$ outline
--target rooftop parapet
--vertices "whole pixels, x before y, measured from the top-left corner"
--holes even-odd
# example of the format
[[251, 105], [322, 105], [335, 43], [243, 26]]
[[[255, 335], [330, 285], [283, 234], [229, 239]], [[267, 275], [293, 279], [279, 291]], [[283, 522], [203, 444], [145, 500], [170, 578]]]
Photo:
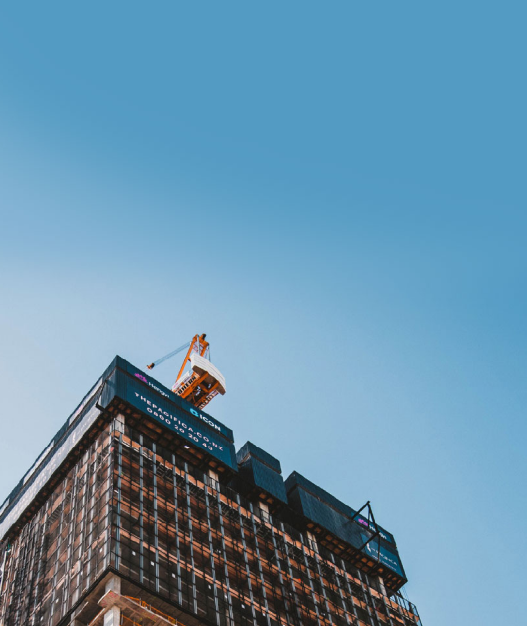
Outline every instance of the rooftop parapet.
[[[362, 515], [298, 473], [294, 471], [285, 481], [289, 506], [305, 519], [306, 528], [316, 536], [320, 543], [338, 554], [344, 554], [355, 561], [364, 563], [371, 569], [385, 577], [392, 586], [397, 589], [405, 582], [406, 578], [393, 535], [377, 525], [374, 518]], [[366, 507], [372, 512], [368, 502]]]
[[287, 503], [287, 496], [281, 472], [280, 462], [274, 457], [261, 448], [248, 441], [237, 453], [236, 456], [240, 476], [247, 483], [256, 487], [256, 490], [250, 488], [250, 491], [257, 491], [259, 499], [265, 501], [269, 505], [273, 505], [277, 504], [276, 500], [282, 503]]

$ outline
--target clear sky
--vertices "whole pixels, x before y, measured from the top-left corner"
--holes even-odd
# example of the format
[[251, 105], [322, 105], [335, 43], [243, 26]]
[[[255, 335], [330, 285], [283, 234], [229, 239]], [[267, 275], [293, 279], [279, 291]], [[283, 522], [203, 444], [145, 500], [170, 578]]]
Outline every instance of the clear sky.
[[[527, 336], [525, 4], [521, 2], [298, 2], [171, 2], [4, 3], [0, 10], [0, 496], [1, 502], [117, 353], [141, 367], [204, 331], [209, 335], [213, 360], [227, 377], [228, 395], [211, 403], [209, 412], [233, 428], [238, 448], [248, 439], [280, 458], [285, 476], [294, 468], [356, 509], [370, 499], [379, 522], [395, 535], [409, 580], [406, 591], [419, 608], [424, 626], [524, 624], [527, 506], [525, 492]], [[171, 361], [157, 370], [159, 381], [171, 385], [180, 362]]]

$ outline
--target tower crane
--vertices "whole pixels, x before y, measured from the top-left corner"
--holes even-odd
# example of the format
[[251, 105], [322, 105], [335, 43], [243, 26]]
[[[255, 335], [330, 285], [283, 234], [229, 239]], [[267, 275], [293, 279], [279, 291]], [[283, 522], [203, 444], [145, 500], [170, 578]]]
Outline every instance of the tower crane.
[[192, 404], [197, 408], [202, 409], [218, 394], [224, 395], [226, 391], [225, 378], [217, 368], [210, 362], [210, 346], [206, 339], [206, 333], [200, 335], [196, 334], [192, 340], [156, 361], [146, 367], [151, 370], [158, 365], [186, 349], [188, 349], [173, 386], [172, 391]]

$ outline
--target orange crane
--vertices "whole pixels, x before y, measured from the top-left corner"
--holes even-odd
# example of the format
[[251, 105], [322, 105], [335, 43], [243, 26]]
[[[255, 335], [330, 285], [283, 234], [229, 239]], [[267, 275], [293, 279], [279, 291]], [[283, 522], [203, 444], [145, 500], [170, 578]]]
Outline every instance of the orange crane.
[[187, 352], [173, 386], [172, 391], [192, 404], [197, 408], [202, 409], [218, 394], [224, 395], [226, 391], [225, 379], [221, 373], [210, 361], [210, 346], [206, 339], [206, 333], [194, 336], [191, 341], [158, 360], [147, 366], [151, 370], [156, 366], [187, 348]]

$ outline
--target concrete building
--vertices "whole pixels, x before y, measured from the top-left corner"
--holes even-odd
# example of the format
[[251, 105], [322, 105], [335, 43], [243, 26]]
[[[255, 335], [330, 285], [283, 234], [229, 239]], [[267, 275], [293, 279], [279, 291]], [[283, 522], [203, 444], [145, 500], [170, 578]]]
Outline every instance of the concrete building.
[[175, 623], [184, 626], [415, 626], [421, 624], [416, 607], [400, 594], [406, 578], [394, 537], [376, 522], [369, 503], [356, 511], [294, 471], [284, 482], [279, 460], [248, 441], [236, 454], [233, 433], [228, 427], [190, 404], [120, 357], [117, 356], [0, 508], [0, 626], [158, 626]]

